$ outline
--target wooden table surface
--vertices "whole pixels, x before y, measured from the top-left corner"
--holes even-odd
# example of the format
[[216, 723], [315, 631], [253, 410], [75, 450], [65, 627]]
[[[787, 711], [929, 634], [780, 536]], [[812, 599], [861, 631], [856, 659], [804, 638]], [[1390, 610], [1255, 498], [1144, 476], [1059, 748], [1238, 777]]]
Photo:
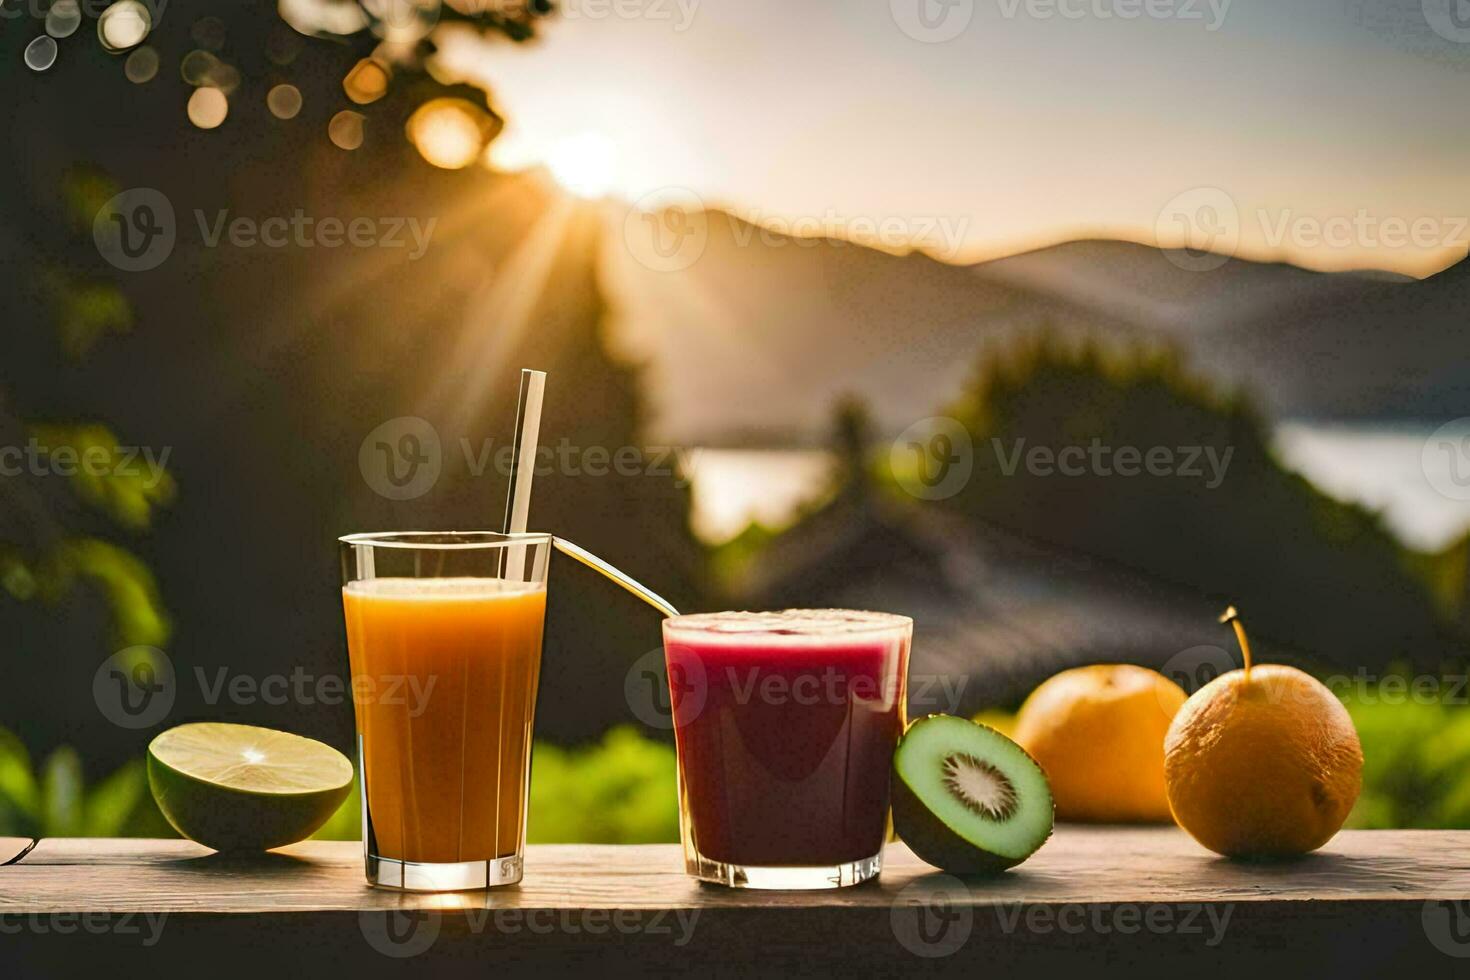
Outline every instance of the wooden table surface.
[[222, 857], [184, 840], [69, 839], [1, 840], [0, 949], [37, 976], [124, 965], [145, 969], [203, 962], [209, 976], [309, 975], [351, 969], [354, 975], [401, 975], [405, 966], [426, 967], [432, 976], [600, 968], [826, 975], [844, 969], [882, 975], [1074, 966], [1100, 973], [1203, 972], [1268, 964], [1309, 969], [1312, 975], [1381, 975], [1415, 966], [1436, 977], [1470, 973], [1470, 832], [1344, 832], [1319, 853], [1287, 863], [1243, 864], [1216, 858], [1173, 828], [1063, 828], [1034, 858], [1003, 876], [962, 879], [935, 872], [900, 845], [890, 845], [880, 881], [837, 891], [781, 893], [723, 889], [688, 879], [676, 846], [531, 846], [521, 886], [488, 892], [428, 895], [371, 889], [364, 883], [360, 844], [312, 841], [253, 858]]

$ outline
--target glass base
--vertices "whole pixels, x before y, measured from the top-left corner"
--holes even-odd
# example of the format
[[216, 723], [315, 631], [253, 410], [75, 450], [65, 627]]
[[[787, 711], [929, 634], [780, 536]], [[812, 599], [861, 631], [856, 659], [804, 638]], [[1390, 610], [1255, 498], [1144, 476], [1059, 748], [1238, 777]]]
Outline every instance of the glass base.
[[414, 892], [435, 892], [479, 890], [518, 883], [522, 880], [523, 862], [521, 856], [517, 855], [490, 860], [452, 863], [423, 863], [398, 860], [366, 854], [366, 873], [368, 882], [375, 887]]
[[813, 890], [849, 887], [876, 878], [882, 869], [882, 851], [870, 857], [833, 866], [756, 866], [719, 862], [696, 856], [686, 859], [686, 872], [699, 880], [734, 888], [769, 890]]

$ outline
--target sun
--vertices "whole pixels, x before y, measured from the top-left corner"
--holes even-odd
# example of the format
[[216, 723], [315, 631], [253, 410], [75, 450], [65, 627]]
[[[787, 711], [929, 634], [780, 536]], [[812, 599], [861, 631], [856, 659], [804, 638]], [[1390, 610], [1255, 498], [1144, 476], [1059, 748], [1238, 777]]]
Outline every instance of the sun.
[[618, 175], [618, 156], [616, 144], [603, 133], [588, 130], [563, 138], [553, 145], [546, 159], [546, 164], [552, 176], [561, 187], [578, 197], [591, 200], [605, 196], [615, 185]]

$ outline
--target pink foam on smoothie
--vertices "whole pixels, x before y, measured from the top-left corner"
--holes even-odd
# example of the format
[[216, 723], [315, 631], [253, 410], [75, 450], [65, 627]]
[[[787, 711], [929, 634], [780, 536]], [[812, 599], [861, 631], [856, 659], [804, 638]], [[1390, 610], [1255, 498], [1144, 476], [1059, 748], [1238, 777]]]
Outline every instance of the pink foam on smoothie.
[[790, 609], [778, 611], [757, 612], [741, 611], [693, 614], [675, 617], [666, 621], [666, 627], [672, 630], [687, 631], [752, 639], [758, 637], [808, 637], [816, 639], [870, 632], [876, 630], [905, 628], [912, 622], [908, 617], [882, 612], [841, 609]]

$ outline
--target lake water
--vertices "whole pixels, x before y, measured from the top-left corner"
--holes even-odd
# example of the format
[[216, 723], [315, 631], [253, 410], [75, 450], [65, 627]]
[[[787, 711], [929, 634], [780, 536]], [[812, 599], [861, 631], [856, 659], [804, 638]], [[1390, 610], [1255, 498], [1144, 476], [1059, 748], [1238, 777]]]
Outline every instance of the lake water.
[[1305, 476], [1325, 493], [1381, 512], [1390, 528], [1409, 546], [1429, 551], [1442, 549], [1470, 528], [1470, 500], [1455, 498], [1464, 497], [1461, 474], [1452, 471], [1454, 460], [1443, 446], [1425, 448], [1436, 426], [1371, 426], [1289, 422], [1278, 425], [1274, 444], [1283, 463]]
[[[1435, 426], [1387, 426], [1286, 422], [1277, 426], [1274, 443], [1283, 464], [1302, 474], [1327, 494], [1382, 512], [1389, 527], [1409, 546], [1430, 551], [1441, 549], [1470, 528], [1470, 500], [1456, 499], [1436, 487], [1453, 487], [1450, 456], [1424, 450]], [[709, 543], [722, 543], [737, 534], [753, 519], [778, 527], [792, 520], [801, 506], [822, 496], [834, 461], [829, 453], [813, 450], [759, 450], [703, 449], [694, 457], [692, 469], [693, 521], [695, 532]]]

